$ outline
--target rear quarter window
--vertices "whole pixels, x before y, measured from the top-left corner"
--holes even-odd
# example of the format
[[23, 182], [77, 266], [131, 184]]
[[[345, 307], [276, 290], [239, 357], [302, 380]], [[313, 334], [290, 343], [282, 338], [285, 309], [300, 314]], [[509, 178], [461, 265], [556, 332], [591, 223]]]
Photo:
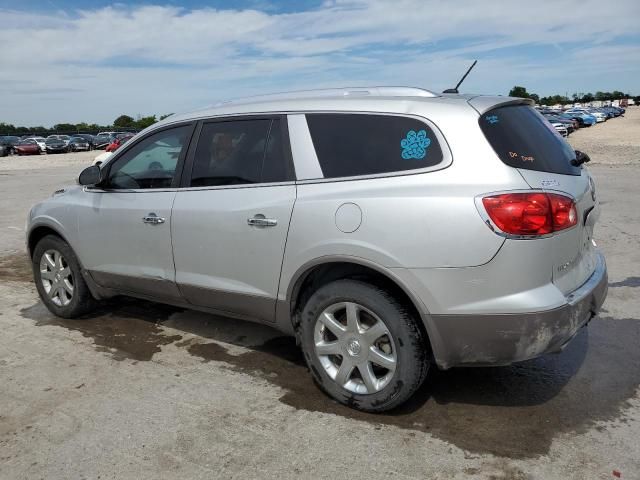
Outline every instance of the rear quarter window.
[[502, 162], [512, 167], [550, 173], [570, 175], [581, 175], [581, 168], [574, 166], [570, 163], [575, 157], [575, 151], [555, 130], [553, 126], [540, 114], [533, 107], [520, 105], [495, 108], [483, 114], [479, 120], [480, 128]]
[[423, 122], [416, 119], [399, 116], [363, 114], [307, 114], [306, 117], [312, 139], [324, 178], [332, 178], [380, 174], [428, 168], [442, 163], [443, 155], [439, 142], [430, 127]]

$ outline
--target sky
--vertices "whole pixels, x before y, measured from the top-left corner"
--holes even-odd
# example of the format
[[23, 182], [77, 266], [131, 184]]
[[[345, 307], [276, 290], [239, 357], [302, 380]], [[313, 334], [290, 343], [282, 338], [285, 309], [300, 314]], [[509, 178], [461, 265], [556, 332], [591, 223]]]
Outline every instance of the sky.
[[521, 85], [540, 96], [614, 90], [640, 94], [640, 2], [636, 0], [507, 0], [321, 0], [279, 1], [272, 0], [208, 1], [173, 1], [151, 0], [121, 3], [98, 0], [0, 0], [0, 122], [31, 126], [81, 122], [109, 124], [121, 114], [140, 116], [190, 111], [228, 99], [261, 94], [313, 88], [388, 85], [414, 86], [439, 91], [454, 85], [475, 58], [478, 63], [461, 88], [462, 93], [507, 94], [513, 85]]

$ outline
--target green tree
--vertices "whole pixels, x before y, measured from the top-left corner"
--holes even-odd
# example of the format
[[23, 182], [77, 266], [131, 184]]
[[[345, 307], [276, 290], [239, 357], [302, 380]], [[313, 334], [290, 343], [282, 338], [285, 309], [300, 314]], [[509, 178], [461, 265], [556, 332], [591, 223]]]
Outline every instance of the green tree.
[[126, 115], [122, 115], [117, 118], [113, 121], [113, 126], [118, 127], [125, 128], [129, 128], [133, 127], [135, 123], [134, 119], [130, 116]]
[[580, 98], [580, 102], [584, 103], [588, 103], [594, 101], [595, 99], [594, 95], [590, 93], [586, 93]]
[[163, 120], [168, 117], [174, 114], [175, 113], [169, 113], [171, 114], [166, 114], [162, 115], [159, 117], [159, 121]]
[[11, 135], [15, 132], [16, 128], [13, 124], [1, 123], [0, 124], [0, 134], [9, 135]]
[[141, 117], [136, 120], [133, 126], [134, 126], [139, 129], [143, 129], [148, 127], [157, 122], [156, 116], [154, 114], [153, 116]]
[[64, 123], [60, 123], [53, 126], [53, 129], [59, 132], [75, 132], [76, 128], [75, 124]]
[[513, 97], [528, 98], [529, 98], [529, 95], [525, 87], [519, 86], [515, 86], [509, 91], [509, 96]]

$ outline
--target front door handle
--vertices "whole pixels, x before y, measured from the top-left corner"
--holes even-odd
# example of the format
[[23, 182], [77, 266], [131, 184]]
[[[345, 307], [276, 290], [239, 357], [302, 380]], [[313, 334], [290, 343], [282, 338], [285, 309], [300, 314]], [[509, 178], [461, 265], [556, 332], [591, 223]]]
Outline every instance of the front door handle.
[[151, 212], [142, 218], [143, 223], [152, 224], [161, 224], [165, 223], [165, 218], [161, 217], [158, 217], [155, 213]]
[[251, 226], [264, 227], [272, 227], [277, 225], [277, 219], [269, 218], [265, 218], [264, 215], [259, 214], [251, 218], [247, 219], [247, 223]]

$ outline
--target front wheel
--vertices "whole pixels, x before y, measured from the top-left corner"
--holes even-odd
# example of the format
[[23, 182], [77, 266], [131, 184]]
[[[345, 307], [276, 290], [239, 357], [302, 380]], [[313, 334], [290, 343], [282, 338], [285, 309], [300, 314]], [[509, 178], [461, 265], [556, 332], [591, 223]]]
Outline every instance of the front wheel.
[[382, 412], [396, 407], [407, 400], [422, 384], [429, 368], [428, 353], [428, 342], [409, 310], [385, 291], [367, 283], [353, 280], [339, 280], [323, 286], [310, 296], [302, 312], [300, 330], [302, 346], [308, 366], [321, 389], [339, 402], [357, 409], [370, 412]]
[[53, 235], [48, 235], [38, 242], [33, 253], [32, 264], [34, 279], [40, 298], [47, 308], [55, 315], [66, 318], [75, 318], [92, 310], [96, 304], [82, 275], [79, 263], [71, 247], [62, 239]]

